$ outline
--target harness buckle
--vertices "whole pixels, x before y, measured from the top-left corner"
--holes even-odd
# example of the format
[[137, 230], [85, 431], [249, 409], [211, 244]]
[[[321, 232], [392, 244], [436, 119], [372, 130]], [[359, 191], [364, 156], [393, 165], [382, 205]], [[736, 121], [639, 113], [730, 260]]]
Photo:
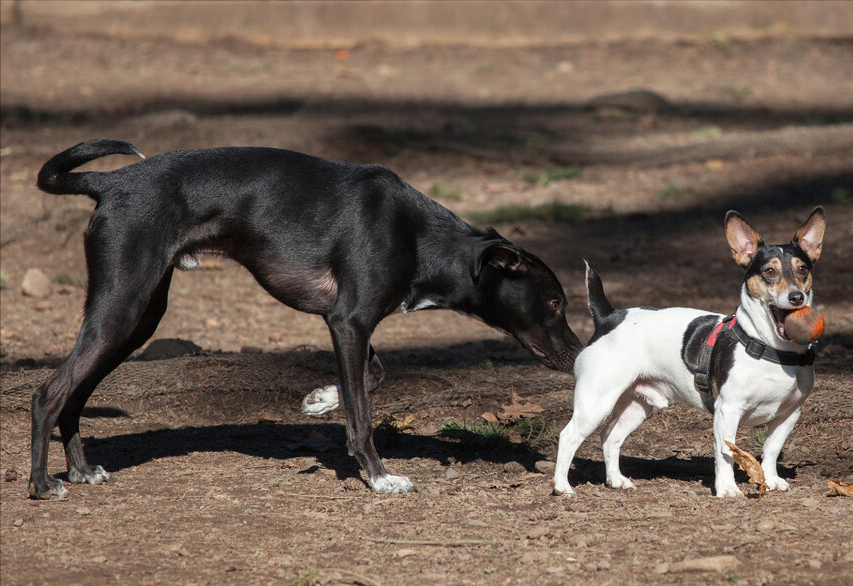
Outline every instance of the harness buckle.
[[760, 359], [763, 355], [767, 346], [753, 338], [750, 338], [749, 342], [746, 345], [745, 350], [748, 355], [756, 359]]
[[709, 373], [700, 371], [694, 374], [694, 384], [698, 391], [702, 393], [710, 393], [711, 391], [709, 376]]

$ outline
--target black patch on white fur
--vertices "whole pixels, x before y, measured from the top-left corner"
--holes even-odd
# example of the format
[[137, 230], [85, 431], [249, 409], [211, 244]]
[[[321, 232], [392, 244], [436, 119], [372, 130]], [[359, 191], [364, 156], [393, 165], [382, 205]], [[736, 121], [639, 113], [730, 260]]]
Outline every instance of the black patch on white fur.
[[623, 322], [627, 314], [627, 310], [623, 309], [616, 309], [598, 320], [595, 325], [595, 332], [587, 344], [589, 346], [602, 337], [613, 331], [619, 324]]
[[718, 338], [712, 354], [710, 370], [710, 377], [712, 388], [716, 394], [725, 383], [731, 370], [734, 365], [734, 351], [739, 342], [734, 337], [727, 328], [725, 335], [722, 331]]
[[[721, 321], [721, 316], [710, 314], [698, 317], [691, 321], [684, 333], [682, 345], [682, 360], [692, 373], [696, 373], [699, 363], [699, 359], [703, 345], [715, 327]], [[712, 351], [709, 376], [713, 390], [716, 394], [726, 381], [729, 373], [734, 364], [734, 349], [738, 342], [726, 327], [718, 334], [716, 342]]]
[[685, 364], [691, 372], [695, 373], [698, 368], [702, 347], [714, 328], [720, 321], [720, 316], [716, 315], [703, 315], [692, 320], [686, 329], [683, 336], [681, 356]]

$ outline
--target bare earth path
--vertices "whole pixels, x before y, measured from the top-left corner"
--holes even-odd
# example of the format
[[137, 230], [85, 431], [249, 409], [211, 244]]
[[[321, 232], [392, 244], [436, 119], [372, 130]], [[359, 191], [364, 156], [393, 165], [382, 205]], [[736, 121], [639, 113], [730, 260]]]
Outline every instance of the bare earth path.
[[[565, 584], [568, 580], [600, 584], [842, 584], [853, 576], [852, 499], [829, 495], [827, 480], [853, 481], [853, 206], [853, 42], [768, 36], [747, 41], [639, 41], [504, 48], [455, 46], [406, 48], [367, 43], [347, 50], [263, 48], [233, 40], [203, 44], [64, 34], [3, 25], [0, 78], [0, 221], [2, 402], [0, 408], [0, 577], [5, 584]], [[583, 445], [572, 473], [575, 499], [551, 498], [547, 462], [556, 456], [555, 435], [570, 416], [574, 378], [539, 367], [510, 339], [460, 315], [438, 312], [391, 316], [373, 338], [389, 376], [372, 398], [378, 445], [391, 472], [410, 476], [422, 492], [405, 496], [372, 495], [345, 449], [342, 413], [311, 419], [298, 413], [303, 394], [336, 378], [330, 342], [322, 320], [286, 309], [267, 296], [243, 269], [228, 261], [209, 259], [205, 270], [176, 275], [167, 315], [155, 338], [183, 338], [203, 348], [198, 355], [151, 361], [133, 358], [102, 383], [85, 412], [82, 435], [90, 457], [113, 475], [104, 487], [72, 486], [67, 502], [34, 502], [25, 498], [29, 464], [29, 398], [73, 345], [84, 297], [85, 268], [80, 240], [93, 204], [86, 198], [48, 196], [34, 188], [35, 174], [49, 155], [98, 135], [130, 140], [146, 154], [224, 144], [266, 145], [386, 165], [424, 192], [466, 217], [512, 205], [544, 210], [545, 220], [526, 215], [484, 219], [552, 265], [570, 297], [569, 322], [584, 340], [592, 333], [582, 286], [583, 257], [599, 268], [614, 305], [690, 305], [722, 312], [734, 310], [741, 276], [726, 247], [721, 221], [727, 208], [739, 209], [771, 241], [786, 241], [815, 205], [825, 205], [830, 227], [816, 275], [816, 300], [828, 323], [817, 365], [818, 383], [780, 460], [790, 493], [723, 501], [712, 498], [711, 418], [679, 406], [655, 414], [626, 443], [623, 469], [639, 487], [630, 493], [607, 489], [597, 436]], [[508, 425], [508, 440], [482, 444], [439, 436], [443, 421], [472, 423], [510, 403], [513, 392], [545, 409], [537, 418]], [[24, 297], [19, 287], [28, 268], [38, 268], [55, 281], [47, 298]], [[738, 444], [760, 454], [762, 430], [741, 429]], [[50, 471], [61, 474], [64, 462], [58, 437], [51, 447]], [[653, 93], [594, 100], [598, 97], [638, 89]], [[395, 433], [388, 424], [409, 417], [409, 427]], [[116, 157], [92, 168], [114, 168], [126, 162]]]

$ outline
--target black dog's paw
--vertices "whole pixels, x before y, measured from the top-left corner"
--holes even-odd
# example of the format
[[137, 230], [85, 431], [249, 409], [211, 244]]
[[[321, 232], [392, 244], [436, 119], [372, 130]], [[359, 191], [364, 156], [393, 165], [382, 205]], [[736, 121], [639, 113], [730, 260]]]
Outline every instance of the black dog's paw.
[[93, 485], [101, 484], [109, 481], [110, 476], [108, 472], [106, 472], [102, 466], [96, 466], [94, 467], [87, 467], [84, 469], [77, 469], [75, 468], [68, 471], [68, 481], [74, 484], [81, 484], [85, 483]]
[[44, 483], [37, 483], [30, 479], [28, 487], [28, 491], [31, 498], [42, 500], [62, 500], [66, 499], [68, 495], [68, 491], [61, 480], [48, 476]]

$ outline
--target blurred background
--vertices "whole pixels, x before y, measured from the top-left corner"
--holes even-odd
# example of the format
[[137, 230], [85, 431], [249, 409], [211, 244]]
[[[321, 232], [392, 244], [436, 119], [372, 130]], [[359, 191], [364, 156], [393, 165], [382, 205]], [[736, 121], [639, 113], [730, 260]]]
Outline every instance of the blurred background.
[[[853, 2], [614, 1], [610, 2], [288, 2], [52, 1], [3, 0], [0, 82], [1, 242], [4, 306], [27, 311], [4, 311], [5, 349], [16, 356], [62, 355], [74, 340], [86, 277], [80, 240], [93, 204], [87, 198], [50, 196], [34, 189], [35, 173], [50, 155], [84, 140], [104, 136], [129, 140], [148, 156], [164, 151], [232, 144], [263, 145], [388, 166], [421, 191], [478, 225], [493, 225], [552, 264], [574, 302], [571, 317], [581, 332], [588, 328], [582, 283], [582, 256], [598, 264], [608, 277], [618, 303], [692, 304], [727, 311], [732, 301], [696, 279], [723, 280], [734, 293], [740, 276], [731, 264], [720, 226], [724, 212], [734, 206], [768, 231], [767, 238], [786, 240], [815, 204], [829, 205], [831, 252], [849, 245], [853, 131]], [[158, 334], [190, 338], [205, 347], [285, 347], [325, 340], [325, 327], [272, 304], [240, 268], [216, 261], [213, 270], [181, 276], [173, 290], [172, 307]], [[207, 296], [191, 293], [208, 285], [231, 296], [241, 311], [234, 315], [198, 318]], [[35, 301], [19, 292], [27, 270], [36, 268], [68, 294]], [[34, 302], [48, 323], [41, 335], [23, 335]], [[847, 295], [839, 281], [821, 289], [826, 302]], [[131, 161], [117, 156], [92, 163], [91, 169], [111, 169]], [[310, 323], [293, 327], [265, 326], [268, 310], [274, 319]], [[211, 293], [211, 312], [222, 301]]]

